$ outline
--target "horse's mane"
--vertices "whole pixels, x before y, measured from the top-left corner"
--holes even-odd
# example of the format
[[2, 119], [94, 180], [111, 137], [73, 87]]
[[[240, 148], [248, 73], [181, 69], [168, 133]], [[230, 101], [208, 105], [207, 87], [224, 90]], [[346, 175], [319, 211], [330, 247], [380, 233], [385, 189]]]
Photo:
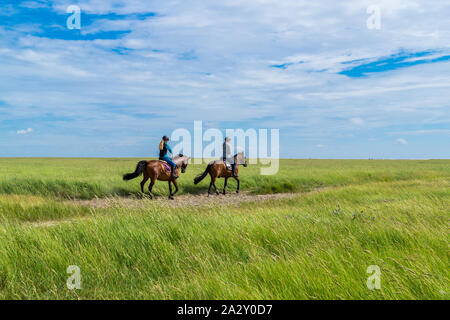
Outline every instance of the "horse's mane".
[[186, 156], [180, 153], [181, 154], [179, 154], [175, 156], [174, 156], [172, 160], [174, 161], [179, 159], [182, 158], [190, 158]]

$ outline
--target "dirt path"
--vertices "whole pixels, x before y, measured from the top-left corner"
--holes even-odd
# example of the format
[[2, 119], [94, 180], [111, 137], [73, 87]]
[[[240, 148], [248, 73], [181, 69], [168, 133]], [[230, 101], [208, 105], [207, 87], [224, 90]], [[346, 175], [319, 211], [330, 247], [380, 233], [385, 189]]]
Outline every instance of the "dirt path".
[[170, 200], [166, 197], [162, 196], [153, 199], [145, 198], [141, 199], [137, 198], [113, 197], [107, 198], [97, 198], [90, 200], [75, 200], [69, 202], [72, 204], [87, 206], [94, 208], [130, 207], [132, 208], [156, 205], [174, 207], [203, 206], [232, 205], [236, 205], [243, 202], [257, 202], [290, 198], [294, 198], [300, 194], [292, 193], [271, 194], [263, 195], [253, 195], [247, 192], [243, 192], [239, 194], [233, 193], [207, 196], [206, 194], [184, 195], [175, 196], [175, 200]]
[[[92, 208], [137, 208], [153, 206], [166, 206], [174, 208], [195, 206], [198, 207], [237, 205], [243, 202], [257, 202], [282, 199], [293, 198], [300, 194], [290, 193], [260, 195], [253, 195], [247, 192], [241, 192], [240, 194], [232, 193], [225, 195], [211, 195], [209, 197], [205, 194], [190, 195], [192, 194], [176, 196], [174, 200], [170, 200], [166, 197], [161, 196], [151, 200], [148, 198], [116, 197], [104, 198], [97, 198], [90, 200], [78, 200], [64, 201], [69, 205], [77, 205], [86, 206]], [[78, 217], [59, 220], [52, 220], [27, 223], [33, 227], [50, 227], [70, 222], [90, 219], [92, 217]]]
[[[76, 200], [64, 201], [68, 205], [75, 205], [86, 206], [92, 208], [138, 208], [154, 206], [170, 207], [174, 208], [187, 207], [201, 207], [234, 206], [244, 202], [260, 202], [285, 199], [291, 199], [301, 195], [306, 195], [321, 192], [329, 188], [323, 188], [304, 193], [284, 193], [260, 195], [254, 195], [247, 192], [242, 192], [239, 194], [233, 193], [207, 196], [207, 194], [191, 194], [176, 196], [174, 200], [170, 200], [166, 197], [162, 196], [152, 199], [146, 198], [120, 197], [98, 198], [87, 200]], [[34, 227], [50, 227], [75, 221], [86, 220], [92, 218], [87, 216], [58, 220], [43, 221], [28, 223]]]

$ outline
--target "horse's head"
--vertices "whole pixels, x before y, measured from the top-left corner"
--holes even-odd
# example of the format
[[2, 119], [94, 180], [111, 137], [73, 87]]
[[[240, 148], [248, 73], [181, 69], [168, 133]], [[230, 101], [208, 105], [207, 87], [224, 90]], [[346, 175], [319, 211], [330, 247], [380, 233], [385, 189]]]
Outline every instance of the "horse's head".
[[235, 163], [237, 164], [241, 164], [245, 167], [247, 167], [247, 162], [244, 152], [240, 152], [234, 156]]
[[184, 154], [178, 154], [173, 160], [177, 165], [178, 166], [181, 168], [181, 172], [184, 173], [185, 173], [190, 157], [186, 156], [182, 155]]

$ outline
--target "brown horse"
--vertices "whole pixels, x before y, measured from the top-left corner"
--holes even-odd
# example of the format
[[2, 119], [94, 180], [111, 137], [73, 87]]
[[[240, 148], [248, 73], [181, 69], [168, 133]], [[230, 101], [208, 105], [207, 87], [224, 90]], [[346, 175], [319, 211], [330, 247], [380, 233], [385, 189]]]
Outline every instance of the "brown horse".
[[[210, 185], [208, 191], [208, 197], [211, 193], [211, 187], [214, 187], [216, 195], [220, 194], [219, 193], [215, 184], [216, 178], [225, 178], [223, 192], [223, 194], [226, 194], [226, 189], [228, 178], [233, 177], [232, 170], [227, 169], [225, 163], [221, 160], [217, 160], [209, 163], [206, 169], [202, 174], [197, 176], [194, 180], [194, 184], [197, 184], [204, 179], [209, 172], [211, 179]], [[240, 152], [234, 156], [234, 161], [236, 165], [236, 177], [233, 178], [237, 181], [237, 188], [236, 193], [239, 193], [240, 182], [238, 176], [238, 172], [239, 164], [241, 164], [245, 167], [247, 167], [247, 162], [243, 152]]]
[[[123, 180], [129, 180], [139, 177], [143, 172], [143, 179], [141, 183], [141, 192], [144, 193], [144, 186], [148, 179], [152, 180], [151, 181], [149, 187], [149, 194], [151, 199], [153, 198], [152, 193], [152, 189], [154, 185], [157, 180], [164, 181], [168, 181], [170, 194], [168, 199], [174, 200], [173, 196], [178, 192], [178, 185], [177, 178], [171, 179], [171, 171], [167, 172], [164, 167], [163, 162], [156, 160], [147, 161], [143, 160], [143, 161], [138, 162], [135, 172], [131, 173], [128, 173], [123, 176]], [[188, 164], [190, 158], [181, 154], [174, 157], [173, 161], [176, 165], [175, 171], [175, 175], [178, 176], [179, 168], [181, 168], [181, 172], [184, 173]], [[176, 189], [172, 194], [172, 182]]]

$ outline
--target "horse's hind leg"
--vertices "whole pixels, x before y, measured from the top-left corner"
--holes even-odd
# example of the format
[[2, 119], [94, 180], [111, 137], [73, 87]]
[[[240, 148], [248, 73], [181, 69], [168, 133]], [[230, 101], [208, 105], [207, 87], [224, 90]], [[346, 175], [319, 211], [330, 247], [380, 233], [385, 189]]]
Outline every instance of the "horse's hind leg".
[[229, 177], [225, 177], [224, 185], [223, 190], [223, 195], [227, 194], [226, 193], [226, 189], [228, 178]]
[[208, 191], [208, 197], [210, 195], [213, 182], [212, 181], [212, 177], [211, 175], [211, 180]]
[[144, 188], [145, 184], [149, 178], [147, 174], [145, 172], [144, 175], [143, 179], [140, 184], [141, 188], [141, 192], [144, 193]]
[[212, 180], [212, 184], [214, 187], [216, 195], [219, 195], [219, 193], [218, 189], [215, 184], [215, 182], [216, 178], [215, 178], [213, 179]]
[[150, 199], [153, 199], [152, 193], [152, 189], [155, 183], [155, 180], [157, 179], [152, 179], [149, 186], [149, 193]]

